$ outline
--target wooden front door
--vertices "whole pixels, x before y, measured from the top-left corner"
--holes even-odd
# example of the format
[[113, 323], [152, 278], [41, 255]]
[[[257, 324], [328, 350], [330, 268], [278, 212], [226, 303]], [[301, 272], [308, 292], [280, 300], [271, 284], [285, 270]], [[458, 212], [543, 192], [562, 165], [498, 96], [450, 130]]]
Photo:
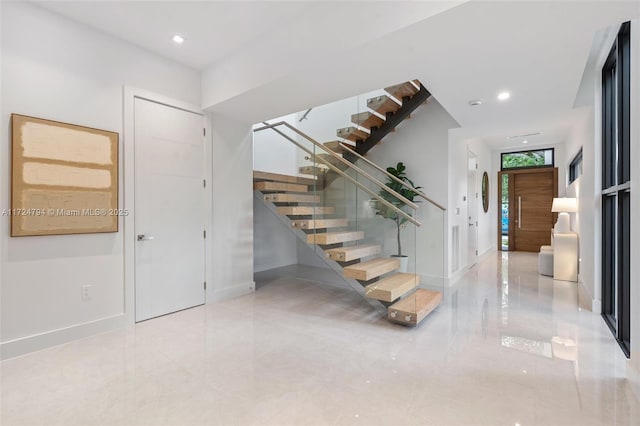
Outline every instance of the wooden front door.
[[[501, 214], [498, 219], [498, 246], [505, 250], [507, 245], [509, 251], [525, 251], [536, 252], [540, 251], [540, 246], [551, 244], [551, 231], [556, 219], [556, 214], [551, 212], [551, 206], [554, 198], [558, 196], [558, 168], [547, 168], [543, 169], [529, 169], [498, 172], [498, 187], [502, 190], [503, 184], [508, 187], [508, 205], [499, 200], [499, 212], [508, 208], [508, 221], [502, 217], [505, 213]], [[508, 235], [508, 245], [502, 240]], [[503, 179], [503, 175], [508, 175], [507, 179]]]
[[510, 177], [514, 184], [510, 185], [510, 217], [514, 218], [512, 227], [513, 231], [509, 233], [514, 237], [509, 249], [518, 251], [539, 252], [541, 245], [549, 245], [551, 241], [551, 231], [554, 225], [555, 215], [551, 211], [553, 198], [557, 196], [557, 168], [522, 170], [510, 172]]

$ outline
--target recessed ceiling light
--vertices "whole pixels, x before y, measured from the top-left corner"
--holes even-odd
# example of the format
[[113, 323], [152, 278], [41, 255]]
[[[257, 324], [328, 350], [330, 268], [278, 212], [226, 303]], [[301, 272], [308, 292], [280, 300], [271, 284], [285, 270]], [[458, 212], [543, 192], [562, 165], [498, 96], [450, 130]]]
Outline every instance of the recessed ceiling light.
[[522, 143], [525, 144], [529, 142], [527, 140], [523, 140]]
[[478, 106], [482, 105], [483, 101], [482, 99], [473, 99], [475, 100], [471, 100], [467, 103], [471, 106]]
[[503, 91], [498, 94], [497, 99], [502, 101], [506, 100], [510, 98], [510, 93], [507, 91]]
[[182, 36], [178, 34], [176, 34], [172, 36], [172, 40], [177, 44], [182, 44], [185, 40], [186, 39]]

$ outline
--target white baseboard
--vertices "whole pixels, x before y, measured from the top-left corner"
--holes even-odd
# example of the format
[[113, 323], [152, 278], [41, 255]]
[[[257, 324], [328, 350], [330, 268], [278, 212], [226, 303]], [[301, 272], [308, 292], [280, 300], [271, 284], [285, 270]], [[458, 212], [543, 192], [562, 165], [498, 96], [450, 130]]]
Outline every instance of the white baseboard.
[[450, 275], [445, 281], [448, 287], [452, 286], [458, 281], [468, 272], [469, 268], [470, 267], [466, 266], [462, 268], [461, 268], [455, 272]]
[[592, 312], [597, 314], [601, 314], [602, 313], [601, 300], [592, 299]]
[[578, 284], [577, 282], [578, 290], [578, 299], [579, 307], [591, 311], [593, 310], [593, 302], [594, 300], [591, 293], [582, 280], [578, 276]]
[[54, 330], [34, 335], [23, 337], [9, 341], [0, 343], [0, 359], [5, 360], [66, 343], [98, 334], [125, 327], [127, 324], [125, 313], [116, 315], [68, 327]]
[[473, 264], [469, 264], [462, 267], [450, 275], [445, 281], [447, 286], [451, 287], [465, 275], [473, 266], [478, 264], [484, 260], [488, 256], [496, 251], [494, 247], [490, 247], [486, 249], [476, 257], [476, 262]]
[[214, 289], [211, 300], [207, 300], [207, 304], [231, 299], [242, 296], [250, 294], [255, 292], [255, 282], [251, 281], [244, 284], [237, 285], [230, 287], [218, 290]]

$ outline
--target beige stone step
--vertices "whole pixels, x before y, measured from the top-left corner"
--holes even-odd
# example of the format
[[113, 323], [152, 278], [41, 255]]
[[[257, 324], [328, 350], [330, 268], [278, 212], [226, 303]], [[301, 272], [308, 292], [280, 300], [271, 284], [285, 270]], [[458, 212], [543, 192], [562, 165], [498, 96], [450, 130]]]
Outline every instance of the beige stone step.
[[279, 214], [291, 216], [310, 215], [315, 215], [334, 214], [334, 207], [325, 207], [303, 206], [282, 206], [276, 208]]
[[292, 220], [292, 227], [300, 229], [312, 229], [333, 228], [346, 227], [348, 224], [348, 219], [310, 219], [306, 220]]
[[325, 251], [326, 255], [331, 259], [336, 261], [345, 262], [370, 256], [376, 255], [381, 253], [382, 249], [381, 245], [375, 244], [368, 244], [364, 245], [359, 245], [330, 249]]
[[312, 244], [328, 245], [332, 244], [355, 241], [362, 240], [364, 237], [364, 231], [346, 231], [344, 232], [336, 232], [316, 233], [307, 235], [307, 243]]
[[264, 195], [264, 200], [268, 202], [281, 203], [319, 203], [322, 197], [315, 195], [296, 194], [284, 193], [275, 193], [273, 194], [268, 194]]
[[392, 275], [365, 287], [365, 292], [366, 296], [375, 299], [388, 302], [392, 302], [404, 294], [410, 291], [419, 285], [420, 279], [418, 275], [406, 273], [397, 273]]
[[417, 289], [415, 292], [388, 307], [388, 319], [402, 324], [414, 326], [418, 324], [442, 302], [442, 292], [434, 291], [423, 289]]
[[253, 171], [253, 177], [254, 181], [269, 181], [289, 183], [297, 184], [312, 185], [316, 183], [316, 179], [314, 178], [294, 176], [267, 172], [257, 171]]
[[368, 138], [370, 134], [353, 126], [342, 128], [336, 131], [336, 135], [341, 138], [355, 142], [364, 140]]
[[382, 115], [386, 115], [386, 114], [391, 112], [395, 112], [402, 106], [391, 98], [385, 95], [381, 95], [367, 100], [367, 107], [372, 110]]
[[376, 127], [380, 127], [386, 120], [370, 112], [366, 111], [358, 114], [353, 114], [351, 117], [351, 122], [359, 126], [370, 130], [371, 128]]
[[320, 165], [322, 166], [304, 166], [299, 168], [299, 173], [301, 174], [321, 177], [325, 175], [330, 169], [326, 166], [324, 165]]
[[270, 192], [274, 192], [278, 191], [283, 192], [308, 192], [308, 186], [306, 185], [286, 183], [279, 182], [263, 181], [254, 182], [253, 188], [256, 190]]
[[408, 81], [403, 83], [391, 86], [384, 89], [387, 92], [399, 100], [401, 100], [405, 97], [411, 97], [419, 91], [419, 86], [417, 87], [411, 82]]
[[400, 260], [389, 258], [377, 258], [372, 260], [348, 266], [343, 269], [343, 273], [345, 277], [366, 281], [380, 276], [384, 274], [395, 270], [400, 267]]

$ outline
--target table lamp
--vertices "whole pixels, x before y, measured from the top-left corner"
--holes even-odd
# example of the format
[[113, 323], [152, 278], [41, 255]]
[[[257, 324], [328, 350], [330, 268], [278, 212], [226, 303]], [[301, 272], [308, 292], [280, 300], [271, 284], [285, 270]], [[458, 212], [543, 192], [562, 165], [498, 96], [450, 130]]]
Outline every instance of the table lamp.
[[568, 198], [564, 197], [562, 198], [554, 198], [552, 206], [552, 212], [559, 213], [556, 225], [555, 226], [555, 231], [559, 233], [566, 233], [570, 232], [570, 218], [568, 213], [573, 212], [577, 212], [577, 198]]

